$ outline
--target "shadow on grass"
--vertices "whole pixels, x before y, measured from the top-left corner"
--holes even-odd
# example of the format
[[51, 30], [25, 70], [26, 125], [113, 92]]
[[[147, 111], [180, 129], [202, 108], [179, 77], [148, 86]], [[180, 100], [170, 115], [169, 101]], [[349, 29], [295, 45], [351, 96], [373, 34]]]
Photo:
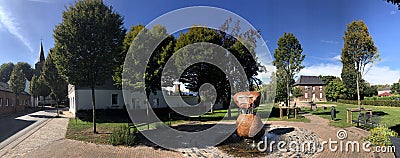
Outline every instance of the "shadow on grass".
[[397, 125], [390, 127], [389, 128], [394, 131], [398, 133], [400, 136], [400, 124], [397, 124]]
[[384, 115], [388, 115], [388, 113], [381, 111], [373, 111], [373, 115], [384, 116]]

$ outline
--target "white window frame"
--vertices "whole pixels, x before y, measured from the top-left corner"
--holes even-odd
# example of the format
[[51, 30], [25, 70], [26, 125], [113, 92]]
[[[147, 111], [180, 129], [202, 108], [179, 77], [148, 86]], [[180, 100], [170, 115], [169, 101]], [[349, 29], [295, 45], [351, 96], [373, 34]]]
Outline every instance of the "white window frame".
[[320, 97], [322, 100], [323, 96], [322, 92], [320, 92], [320, 93]]
[[305, 99], [309, 98], [308, 97], [308, 93], [306, 92], [304, 96], [305, 96]]
[[6, 106], [9, 106], [9, 98], [6, 98]]

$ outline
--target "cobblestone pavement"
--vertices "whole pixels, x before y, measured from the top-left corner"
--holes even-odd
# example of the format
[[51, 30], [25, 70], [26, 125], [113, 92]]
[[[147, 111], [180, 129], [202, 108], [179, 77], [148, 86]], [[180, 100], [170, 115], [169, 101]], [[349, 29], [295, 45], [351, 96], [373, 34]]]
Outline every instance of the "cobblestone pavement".
[[[362, 148], [362, 144], [364, 141], [365, 137], [369, 135], [369, 132], [355, 127], [348, 127], [343, 129], [347, 134], [347, 138], [343, 140], [343, 142], [352, 141], [358, 141], [360, 144], [360, 152], [347, 152], [343, 148], [343, 152], [339, 151], [334, 152], [330, 151], [328, 146], [325, 144], [325, 150], [318, 154], [314, 157], [352, 157], [356, 158], [360, 157], [369, 158], [377, 157], [384, 158], [393, 158], [395, 154], [391, 153], [382, 153], [364, 152]], [[337, 134], [338, 130], [342, 129], [328, 125], [330, 121], [314, 115], [308, 114], [304, 114], [305, 117], [311, 120], [311, 123], [297, 122], [275, 121], [268, 121], [267, 123], [272, 125], [283, 126], [290, 126], [310, 130], [315, 132], [322, 140], [327, 141], [330, 139], [340, 142], [341, 140], [338, 139]]]

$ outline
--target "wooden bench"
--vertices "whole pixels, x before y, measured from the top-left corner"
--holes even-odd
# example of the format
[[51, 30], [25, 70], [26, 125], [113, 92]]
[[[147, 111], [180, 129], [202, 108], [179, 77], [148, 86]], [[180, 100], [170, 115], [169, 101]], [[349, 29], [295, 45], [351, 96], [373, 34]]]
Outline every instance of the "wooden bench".
[[391, 135], [390, 139], [392, 143], [396, 150], [397, 149], [396, 151], [395, 149], [395, 156], [396, 158], [400, 158], [400, 138], [396, 137], [392, 137]]
[[359, 113], [358, 118], [357, 120], [352, 120], [353, 123], [357, 123], [357, 127], [358, 126], [361, 124], [365, 126], [373, 127], [378, 126], [379, 126], [380, 122], [380, 116], [376, 115], [372, 115], [372, 117], [370, 114], [364, 113]]

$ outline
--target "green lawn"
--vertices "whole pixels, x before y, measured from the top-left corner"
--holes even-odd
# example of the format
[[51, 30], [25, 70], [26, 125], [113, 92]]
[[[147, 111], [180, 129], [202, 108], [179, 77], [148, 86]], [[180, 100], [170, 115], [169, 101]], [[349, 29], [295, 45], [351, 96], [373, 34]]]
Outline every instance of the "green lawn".
[[[381, 125], [383, 125], [399, 132], [400, 128], [400, 108], [398, 107], [394, 107], [374, 106], [370, 106], [362, 105], [362, 107], [372, 109], [374, 115], [379, 115], [381, 118]], [[344, 127], [355, 126], [355, 124], [352, 124], [346, 123], [346, 108], [355, 108], [359, 107], [356, 105], [337, 103], [327, 102], [325, 103], [317, 103], [320, 104], [332, 104], [336, 105], [336, 120], [331, 122], [330, 125], [338, 127]], [[317, 115], [323, 118], [329, 119], [330, 120], [331, 119], [330, 112], [331, 108], [327, 108], [326, 110], [319, 109], [318, 111], [312, 112], [312, 114]], [[353, 119], [355, 119], [358, 117], [358, 113], [353, 113]]]

